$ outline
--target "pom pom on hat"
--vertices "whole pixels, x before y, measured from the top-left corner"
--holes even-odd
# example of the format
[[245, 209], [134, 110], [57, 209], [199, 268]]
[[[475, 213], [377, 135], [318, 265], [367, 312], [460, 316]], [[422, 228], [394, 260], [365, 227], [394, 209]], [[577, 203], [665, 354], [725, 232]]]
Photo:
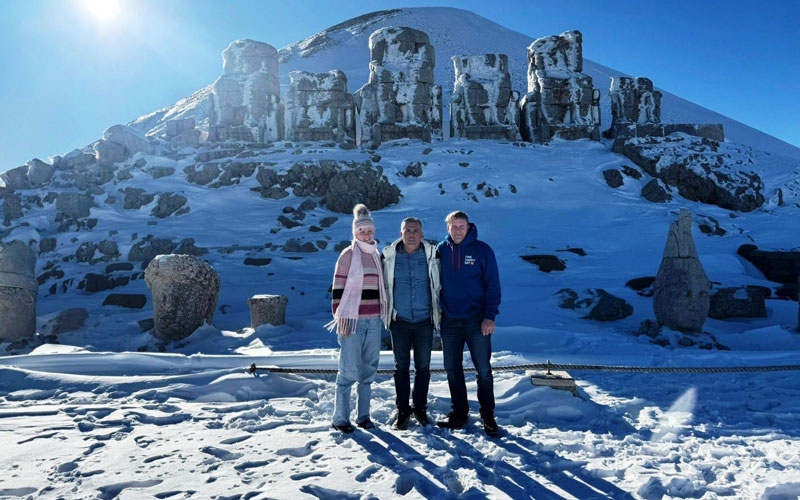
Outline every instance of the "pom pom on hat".
[[375, 228], [374, 222], [368, 209], [364, 204], [357, 204], [353, 210], [354, 217], [353, 222], [353, 229], [354, 235], [358, 229], [364, 227], [368, 227]]

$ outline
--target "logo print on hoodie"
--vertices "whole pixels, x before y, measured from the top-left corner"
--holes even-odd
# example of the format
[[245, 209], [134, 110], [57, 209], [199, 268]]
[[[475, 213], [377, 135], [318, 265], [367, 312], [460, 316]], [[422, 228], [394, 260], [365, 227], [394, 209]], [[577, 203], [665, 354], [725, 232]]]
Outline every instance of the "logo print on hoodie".
[[475, 265], [476, 263], [476, 258], [470, 255], [465, 255], [464, 258], [464, 265]]

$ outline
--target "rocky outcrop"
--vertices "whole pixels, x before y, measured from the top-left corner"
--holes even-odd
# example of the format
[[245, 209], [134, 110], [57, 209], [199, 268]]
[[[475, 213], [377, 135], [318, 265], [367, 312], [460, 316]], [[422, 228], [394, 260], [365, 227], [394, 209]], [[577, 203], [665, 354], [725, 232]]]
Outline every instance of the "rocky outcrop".
[[612, 151], [623, 155], [630, 159], [648, 174], [662, 181], [665, 185], [676, 188], [679, 194], [689, 200], [716, 205], [722, 208], [746, 212], [752, 211], [764, 204], [763, 183], [760, 177], [756, 172], [744, 170], [730, 164], [732, 156], [741, 156], [738, 152], [734, 155], [728, 148], [734, 147], [711, 140], [680, 134], [676, 134], [665, 138], [653, 137], [617, 139], [612, 146]]
[[284, 139], [284, 112], [280, 97], [280, 88], [278, 76], [278, 57], [276, 49], [268, 44], [246, 39], [233, 41], [222, 53], [224, 74], [212, 84], [213, 104], [209, 117], [209, 140], [218, 142], [233, 140], [260, 143]]
[[737, 253], [756, 267], [764, 276], [767, 280], [783, 284], [782, 290], [778, 290], [778, 295], [796, 300], [798, 299], [798, 293], [797, 282], [800, 277], [800, 250], [790, 250], [786, 251], [776, 250], [760, 250], [756, 245], [744, 244], [738, 248]]
[[710, 296], [710, 307], [708, 317], [715, 319], [738, 318], [767, 318], [767, 312], [765, 299], [771, 295], [770, 289], [762, 286], [743, 286], [739, 287], [725, 287], [716, 289]]
[[559, 298], [559, 307], [565, 309], [585, 311], [583, 318], [603, 322], [616, 321], [630, 316], [633, 312], [633, 307], [623, 299], [615, 296], [602, 289], [590, 289], [586, 290], [581, 294], [571, 289], [562, 289], [556, 294]]
[[364, 203], [374, 211], [399, 202], [400, 192], [398, 187], [390, 183], [380, 167], [374, 167], [370, 161], [360, 163], [329, 160], [321, 160], [317, 162], [296, 162], [286, 173], [278, 173], [267, 167], [259, 167], [256, 177], [261, 187], [253, 188], [265, 197], [278, 199], [288, 196], [288, 189], [297, 197], [306, 197], [323, 198], [322, 204], [331, 210], [349, 214], [356, 203]]
[[468, 56], [452, 56], [455, 74], [454, 90], [451, 95], [450, 110], [450, 136], [455, 138], [509, 140], [520, 140], [519, 127], [519, 111], [518, 107], [519, 93], [512, 90], [510, 74], [508, 70], [508, 57], [504, 54], [484, 54]]
[[370, 60], [369, 82], [354, 93], [361, 123], [361, 143], [376, 147], [384, 142], [404, 138], [418, 139], [426, 142], [442, 138], [442, 88], [434, 84], [435, 52], [426, 33], [407, 27], [386, 27], [373, 32], [369, 39]]
[[673, 330], [687, 333], [700, 332], [709, 311], [711, 282], [706, 275], [700, 262], [691, 232], [692, 220], [690, 210], [681, 209], [677, 220], [670, 225], [662, 260], [653, 285], [653, 306], [656, 318], [660, 325], [665, 325]]
[[355, 101], [353, 95], [347, 92], [347, 77], [342, 71], [334, 70], [325, 73], [313, 73], [301, 71], [294, 71], [289, 74], [290, 84], [286, 97], [286, 136], [288, 140], [303, 141], [327, 141], [355, 143], [356, 139]]
[[520, 131], [523, 139], [530, 142], [548, 143], [554, 137], [571, 140], [585, 138], [600, 140], [600, 123], [599, 90], [594, 89], [591, 77], [582, 73], [583, 66], [582, 51], [582, 35], [580, 31], [575, 30], [538, 39], [528, 47], [528, 93], [520, 100], [521, 116]]
[[209, 264], [199, 258], [189, 255], [170, 254], [156, 256], [145, 269], [145, 281], [151, 292], [155, 323], [154, 336], [162, 340], [169, 341], [179, 340], [188, 336], [205, 323], [211, 324], [218, 299], [220, 284], [219, 276]]
[[22, 242], [17, 240], [8, 243], [0, 243], [0, 341], [15, 341], [32, 337], [36, 330], [36, 309], [38, 294], [38, 283], [35, 276], [35, 269], [36, 259], [33, 250]]

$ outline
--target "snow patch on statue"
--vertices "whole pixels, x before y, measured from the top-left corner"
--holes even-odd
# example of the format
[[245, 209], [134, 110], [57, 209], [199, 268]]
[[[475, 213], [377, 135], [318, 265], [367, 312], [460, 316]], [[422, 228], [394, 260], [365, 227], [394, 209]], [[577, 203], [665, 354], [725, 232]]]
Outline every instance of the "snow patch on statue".
[[374, 32], [369, 38], [370, 60], [369, 82], [354, 93], [361, 124], [361, 142], [375, 146], [387, 141], [403, 138], [419, 139], [429, 143], [432, 138], [442, 139], [442, 88], [434, 84], [435, 51], [426, 33], [407, 27], [385, 27]]
[[519, 113], [518, 109], [519, 93], [512, 90], [511, 77], [508, 68], [508, 57], [504, 54], [484, 54], [465, 56], [453, 56], [454, 72], [454, 89], [451, 95], [450, 112], [450, 137], [473, 139], [519, 140]]
[[600, 96], [599, 90], [593, 88], [592, 78], [582, 72], [582, 34], [576, 30], [538, 39], [528, 47], [528, 92], [521, 101], [521, 133], [524, 140], [545, 143], [555, 137], [571, 140], [585, 138], [599, 140], [600, 112], [599, 104]]
[[283, 109], [280, 97], [280, 86], [278, 76], [278, 54], [276, 49], [269, 44], [246, 39], [233, 41], [222, 53], [224, 74], [212, 84], [213, 105], [209, 117], [209, 140], [214, 141], [239, 140], [250, 142], [266, 142], [283, 139]]
[[355, 121], [355, 103], [353, 95], [347, 92], [347, 77], [341, 70], [332, 70], [326, 73], [313, 73], [302, 71], [294, 71], [289, 74], [290, 84], [286, 97], [286, 138], [295, 141], [329, 141], [354, 143], [356, 138]]

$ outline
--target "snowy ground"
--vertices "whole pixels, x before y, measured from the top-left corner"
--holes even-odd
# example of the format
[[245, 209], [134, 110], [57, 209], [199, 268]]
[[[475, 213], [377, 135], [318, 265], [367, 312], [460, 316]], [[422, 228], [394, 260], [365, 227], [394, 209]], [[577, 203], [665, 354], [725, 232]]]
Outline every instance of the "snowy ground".
[[[452, 431], [413, 425], [406, 431], [393, 431], [394, 389], [390, 376], [384, 374], [373, 387], [372, 415], [376, 429], [345, 436], [330, 430], [334, 394], [334, 375], [246, 372], [249, 365], [332, 370], [336, 365], [336, 339], [321, 327], [330, 317], [327, 292], [337, 254], [334, 244], [351, 236], [349, 216], [331, 213], [322, 206], [309, 213], [307, 226], [271, 233], [282, 208], [302, 200], [266, 200], [250, 191], [255, 179], [243, 179], [241, 185], [215, 190], [185, 182], [182, 167], [192, 161], [147, 157], [148, 165], [173, 164], [178, 174], [156, 180], [142, 172], [112, 188], [143, 187], [148, 192], [184, 192], [193, 210], [182, 216], [158, 220], [154, 225], [147, 205], [139, 213], [106, 204], [92, 209], [99, 222], [94, 232], [60, 233], [58, 251], [65, 257], [85, 239], [112, 233], [121, 241], [135, 241], [131, 234], [194, 237], [198, 246], [212, 249], [206, 256], [223, 279], [214, 326], [204, 326], [185, 340], [161, 346], [138, 323], [152, 315], [148, 290], [140, 278], [122, 290], [148, 295], [148, 306], [143, 311], [100, 306], [106, 293], [48, 293], [42, 286], [37, 312], [42, 330], [58, 311], [80, 306], [90, 311], [85, 327], [59, 335], [58, 344], [39, 342], [25, 349], [0, 345], [0, 498], [61, 499], [167, 498], [263, 499], [340, 498], [590, 499], [590, 498], [796, 499], [800, 495], [800, 386], [797, 371], [703, 371], [673, 373], [573, 370], [578, 393], [533, 386], [522, 369], [496, 370], [497, 421], [502, 427], [501, 436], [490, 440], [480, 429], [473, 376], [468, 374], [473, 419], [465, 430]], [[755, 242], [761, 249], [792, 249], [799, 231], [793, 173], [780, 158], [758, 157], [767, 196], [784, 187], [785, 205], [770, 202], [757, 212], [738, 214], [678, 198], [667, 204], [652, 204], [638, 196], [643, 182], [626, 179], [626, 185], [611, 190], [602, 179], [602, 171], [628, 162], [610, 153], [602, 143], [555, 141], [551, 146], [523, 147], [489, 141], [449, 141], [432, 145], [401, 141], [378, 150], [385, 173], [404, 193], [400, 203], [374, 213], [381, 244], [396, 238], [400, 220], [407, 215], [421, 215], [427, 238], [440, 240], [447, 211], [462, 207], [497, 252], [504, 295], [493, 341], [495, 368], [545, 363], [672, 368], [740, 368], [797, 365], [800, 335], [797, 333], [798, 302], [769, 298], [767, 318], [706, 322], [703, 330], [729, 349], [659, 346], [633, 334], [644, 320], [653, 318], [652, 302], [624, 285], [631, 278], [655, 275], [669, 225], [685, 207], [697, 218], [714, 217], [727, 232], [722, 236], [694, 235], [704, 270], [716, 284], [776, 287], [735, 253], [741, 243]], [[599, 287], [623, 298], [633, 306], [634, 314], [622, 321], [600, 323], [581, 318], [582, 312], [558, 308], [557, 291], [565, 287], [580, 291]], [[340, 218], [327, 232], [311, 236], [331, 240], [327, 250], [295, 256], [262, 250], [255, 257], [273, 257], [265, 269], [240, 265], [246, 255], [222, 250], [235, 243], [245, 249], [308, 235], [308, 225], [334, 214]], [[278, 292], [289, 297], [286, 325], [249, 328], [247, 296]], [[281, 167], [320, 157], [364, 161], [368, 153], [319, 146], [268, 150], [263, 158]], [[444, 374], [434, 373], [429, 398], [430, 415], [441, 419], [451, 408]], [[555, 254], [566, 261], [565, 272], [544, 273], [519, 257], [531, 253]], [[47, 227], [45, 218], [31, 218], [6, 238], [36, 239]], [[73, 259], [58, 261], [75, 284], [91, 269]], [[424, 163], [424, 173], [419, 179], [396, 175], [413, 162]], [[393, 368], [391, 351], [382, 352], [382, 369]], [[499, 196], [484, 197], [481, 182], [498, 190]], [[441, 368], [441, 352], [434, 353], [434, 368]], [[585, 256], [564, 249], [583, 248]]]

